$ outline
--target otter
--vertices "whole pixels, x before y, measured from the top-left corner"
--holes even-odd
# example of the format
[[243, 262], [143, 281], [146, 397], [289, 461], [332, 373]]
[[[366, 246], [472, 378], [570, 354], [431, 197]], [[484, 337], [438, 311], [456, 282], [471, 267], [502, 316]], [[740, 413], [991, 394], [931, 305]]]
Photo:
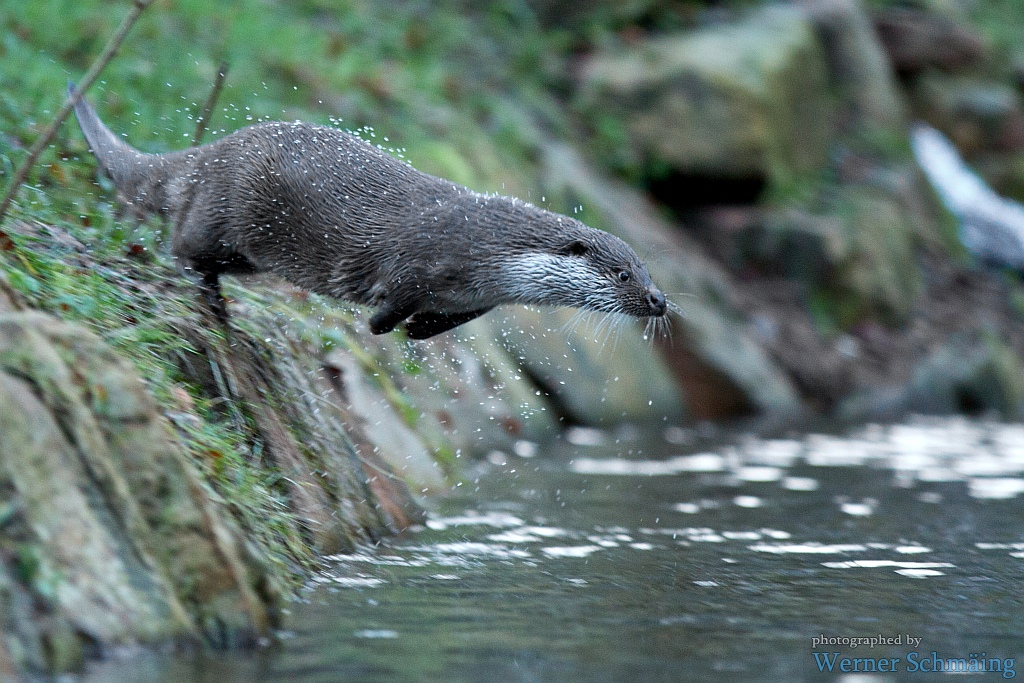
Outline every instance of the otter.
[[468, 322], [501, 304], [558, 305], [640, 317], [664, 317], [669, 305], [636, 252], [619, 238], [575, 220], [510, 197], [483, 194], [420, 171], [351, 134], [334, 128], [298, 122], [266, 122], [249, 126], [205, 145], [166, 154], [145, 154], [128, 145], [102, 123], [92, 106], [82, 97], [74, 109], [79, 125], [102, 170], [111, 178], [123, 202], [139, 217], [160, 213], [172, 223], [171, 252], [185, 271], [196, 274], [223, 322], [228, 311], [219, 291], [219, 275], [270, 272], [306, 290], [377, 309], [368, 322], [372, 334], [388, 333], [402, 322], [409, 339], [426, 339]]

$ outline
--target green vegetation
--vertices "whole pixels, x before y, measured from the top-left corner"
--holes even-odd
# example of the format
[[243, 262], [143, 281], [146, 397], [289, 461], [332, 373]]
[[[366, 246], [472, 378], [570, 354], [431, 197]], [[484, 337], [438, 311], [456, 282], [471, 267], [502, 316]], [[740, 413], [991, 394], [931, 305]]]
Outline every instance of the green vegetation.
[[1022, 57], [1020, 28], [1024, 23], [1024, 5], [1016, 0], [985, 0], [966, 2], [958, 0], [868, 0], [867, 4], [874, 8], [909, 7], [930, 10], [950, 16], [958, 21], [970, 24], [982, 34], [990, 46], [995, 49], [1002, 60]]
[[199, 467], [222, 494], [248, 532], [254, 535], [258, 544], [269, 549], [270, 560], [285, 563], [285, 557], [307, 560], [311, 558], [296, 529], [292, 512], [275, 484], [277, 475], [253, 464], [241, 434], [232, 428], [231, 418], [182, 373], [184, 365], [203, 362], [199, 351], [179, 334], [178, 325], [182, 319], [195, 316], [191, 285], [176, 274], [166, 258], [153, 255], [152, 247], [136, 257], [128, 257], [140, 244], [118, 230], [108, 207], [106, 215], [84, 214], [85, 224], [71, 230], [83, 243], [69, 245], [69, 235], [41, 227], [50, 216], [38, 208], [24, 213], [22, 220], [38, 220], [36, 236], [10, 231], [8, 245], [0, 263], [8, 281], [32, 306], [93, 328], [124, 357], [131, 360], [180, 433]]
[[[532, 122], [506, 99], [511, 90], [549, 120], [558, 116], [537, 82], [543, 78], [541, 35], [516, 2], [495, 3], [471, 19], [458, 4], [340, 2], [261, 2], [246, 0], [213, 4], [185, 0], [153, 3], [91, 95], [106, 119], [136, 145], [150, 152], [181, 148], [194, 129], [193, 119], [206, 96], [220, 59], [232, 68], [212, 126], [228, 132], [259, 119], [303, 119], [361, 130], [368, 139], [386, 148], [397, 147], [416, 166], [486, 190], [498, 190], [527, 162]], [[11, 138], [0, 151], [10, 164], [17, 162], [16, 144], [27, 144], [62, 99], [66, 79], [78, 77], [120, 19], [118, 3], [52, 1], [2, 4], [3, 28], [0, 123]], [[81, 155], [85, 148], [71, 125], [66, 127], [32, 184], [43, 189], [88, 180], [92, 166], [62, 163], [61, 178], [46, 177], [50, 163]], [[71, 192], [81, 203], [85, 193]]]
[[[566, 53], [569, 33], [540, 31], [534, 15], [512, 0], [469, 13], [461, 3], [271, 2], [248, 0], [221, 3], [157, 0], [148, 9], [88, 96], [111, 126], [141, 150], [159, 152], [186, 147], [220, 61], [231, 68], [212, 118], [209, 139], [262, 119], [300, 119], [347, 128], [423, 169], [486, 191], [532, 196], [537, 125], [563, 132], [569, 125], [552, 95], [549, 56]], [[217, 362], [208, 349], [226, 346], [219, 333], [195, 324], [201, 309], [193, 285], [177, 272], [168, 254], [167, 227], [155, 219], [138, 226], [118, 215], [113, 187], [101, 177], [73, 120], [67, 122], [33, 169], [0, 230], [0, 273], [31, 306], [90, 327], [135, 364], [198, 464], [253, 539], [284, 570], [313, 560], [287, 495], [286, 474], [267, 466], [254, 415], [211, 392], [206, 374]], [[0, 8], [0, 183], [6, 184], [32, 144], [62, 103], [67, 81], [79, 79], [127, 11], [128, 2], [47, 1], [27, 3], [2, 0]], [[349, 340], [349, 314], [312, 296], [296, 298], [229, 287], [226, 293], [246, 300], [257, 313], [235, 321], [250, 339], [265, 339], [265, 328], [287, 329], [288, 336], [313, 349], [346, 348], [357, 360], [407, 425], [417, 429], [449, 476], [457, 476], [453, 449], [381, 368], [383, 360]], [[398, 358], [396, 366], [416, 375], [416, 361]], [[302, 445], [312, 463], [320, 460]]]

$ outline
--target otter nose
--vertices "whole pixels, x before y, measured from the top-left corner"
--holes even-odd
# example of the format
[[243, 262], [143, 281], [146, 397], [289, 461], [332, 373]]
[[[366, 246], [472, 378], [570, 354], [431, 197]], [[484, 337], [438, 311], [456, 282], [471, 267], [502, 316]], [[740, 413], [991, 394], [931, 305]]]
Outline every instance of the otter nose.
[[658, 289], [651, 287], [646, 294], [646, 299], [650, 309], [652, 316], [661, 316], [665, 314], [667, 310], [667, 304], [665, 296]]

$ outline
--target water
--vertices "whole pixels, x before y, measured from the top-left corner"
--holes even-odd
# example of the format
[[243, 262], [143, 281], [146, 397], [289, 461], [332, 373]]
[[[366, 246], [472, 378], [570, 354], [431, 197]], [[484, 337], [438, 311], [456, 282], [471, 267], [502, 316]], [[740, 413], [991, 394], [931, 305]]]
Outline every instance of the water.
[[[677, 429], [649, 438], [575, 430], [562, 442], [530, 458], [493, 453], [487, 470], [436, 505], [429, 527], [370, 552], [339, 556], [292, 611], [290, 628], [281, 645], [264, 652], [182, 658], [160, 656], [94, 665], [85, 679], [90, 683], [194, 681], [200, 683], [410, 681], [898, 681], [934, 680], [935, 660], [962, 659], [965, 666], [1003, 669], [981, 674], [986, 680], [1007, 680], [1024, 654], [1024, 500], [1024, 426], [944, 419], [887, 427], [867, 426], [844, 436], [814, 435], [782, 440], [710, 436]], [[899, 637], [899, 644], [814, 646], [812, 638]], [[821, 654], [836, 652], [850, 659], [847, 669], [888, 668], [888, 672], [840, 673], [837, 659], [830, 675]]]

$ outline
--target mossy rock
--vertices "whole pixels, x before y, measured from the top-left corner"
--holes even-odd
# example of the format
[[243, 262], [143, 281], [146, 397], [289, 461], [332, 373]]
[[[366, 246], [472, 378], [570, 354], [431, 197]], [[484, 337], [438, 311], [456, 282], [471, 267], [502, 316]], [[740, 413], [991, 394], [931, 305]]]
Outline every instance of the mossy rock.
[[673, 335], [657, 338], [649, 356], [662, 356], [643, 360], [649, 367], [667, 367], [685, 395], [685, 407], [692, 416], [703, 418], [735, 417], [739, 413], [758, 412], [780, 416], [800, 413], [799, 397], [790, 379], [765, 351], [733, 303], [730, 277], [687, 235], [675, 227], [641, 191], [601, 174], [576, 151], [563, 144], [551, 142], [545, 146], [546, 188], [551, 195], [561, 197], [565, 205], [583, 204], [598, 226], [609, 230], [632, 244], [646, 246], [640, 250], [654, 280], [679, 307], [681, 314], [672, 320]]
[[664, 419], [677, 420], [685, 414], [683, 398], [667, 367], [642, 337], [642, 329], [629, 319], [601, 320], [599, 314], [588, 322], [578, 320], [579, 313], [567, 309], [547, 310], [517, 308], [490, 319], [493, 334], [499, 337], [523, 371], [548, 393], [557, 410], [571, 422], [609, 426], [622, 422], [652, 422]]
[[826, 164], [827, 143], [831, 133], [831, 106], [826, 59], [811, 22], [798, 9], [771, 5], [760, 9], [741, 22], [691, 32], [648, 39], [631, 47], [597, 54], [583, 66], [580, 88], [581, 105], [600, 130], [602, 119], [612, 117], [620, 122], [626, 134], [626, 158], [647, 168], [646, 176], [656, 175], [666, 167], [681, 174], [765, 179], [770, 186], [787, 186]]
[[836, 412], [845, 420], [894, 420], [909, 412], [948, 415], [954, 414], [995, 415], [1008, 420], [1019, 420], [1024, 414], [1024, 365], [1020, 356], [993, 332], [955, 334], [933, 352], [918, 362], [908, 382], [902, 385], [878, 388], [849, 396]]
[[910, 403], [912, 408], [921, 412], [981, 414], [992, 411], [1006, 419], [1019, 419], [1024, 413], [1024, 366], [1011, 347], [992, 334], [984, 334], [974, 338], [963, 336], [955, 337], [926, 359], [915, 369], [910, 384]]
[[[107, 647], [125, 644], [187, 639], [226, 645], [268, 636], [276, 621], [278, 596], [271, 587], [266, 563], [254, 554], [215, 495], [205, 485], [133, 368], [90, 332], [39, 313], [0, 313], [0, 479], [11, 514], [0, 543], [18, 553], [4, 553], [3, 571], [18, 578], [18, 590], [34, 597], [52, 616], [38, 631], [47, 642], [45, 662], [27, 661], [31, 665], [62, 671], [75, 665], [86, 643]], [[20, 619], [40, 619], [40, 615], [21, 614]]]

